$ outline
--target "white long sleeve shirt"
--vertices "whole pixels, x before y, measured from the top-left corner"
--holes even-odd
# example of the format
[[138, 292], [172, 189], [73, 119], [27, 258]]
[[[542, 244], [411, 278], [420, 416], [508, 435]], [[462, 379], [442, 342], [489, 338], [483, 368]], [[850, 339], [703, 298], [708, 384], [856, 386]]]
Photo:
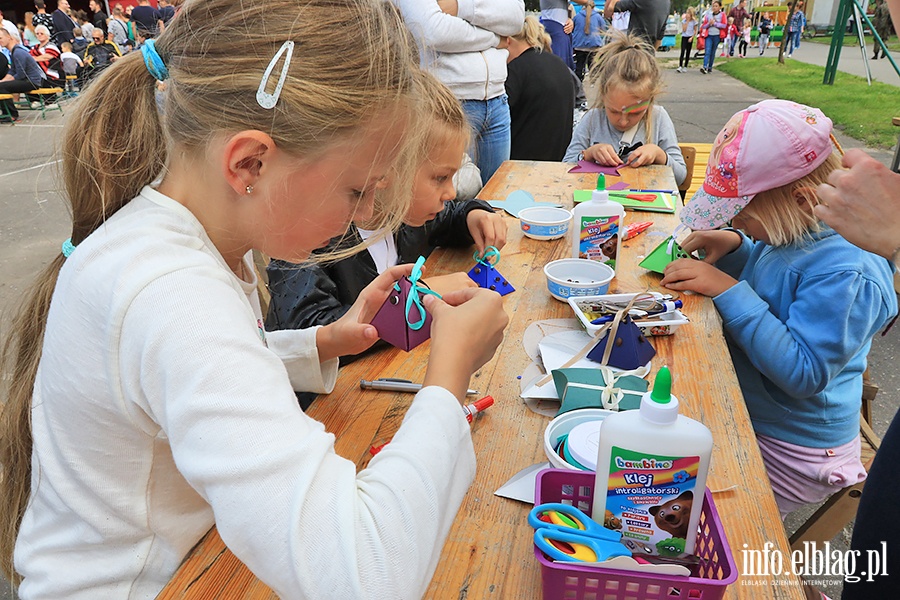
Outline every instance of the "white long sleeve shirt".
[[507, 50], [497, 48], [502, 37], [520, 34], [524, 24], [525, 10], [523, 0], [459, 0], [457, 16], [443, 13], [436, 2], [419, 0], [390, 0], [398, 9], [419, 47], [422, 67], [430, 72], [451, 89], [459, 100], [488, 100], [505, 94], [504, 84], [507, 76], [506, 60], [508, 56]]
[[51, 305], [32, 407], [34, 441], [32, 493], [15, 548], [15, 568], [25, 577], [19, 591], [22, 600], [154, 598], [188, 553], [214, 523], [229, 549], [283, 598], [420, 598], [430, 580], [451, 523], [474, 474], [475, 459], [469, 429], [456, 398], [443, 388], [427, 387], [417, 395], [392, 443], [357, 474], [354, 464], [333, 453], [333, 436], [299, 409], [293, 389], [327, 392], [335, 382], [337, 360], [320, 365], [314, 343], [315, 329], [263, 333], [254, 282], [242, 282], [229, 269], [195, 217], [185, 207], [148, 187], [77, 247], [61, 271]]

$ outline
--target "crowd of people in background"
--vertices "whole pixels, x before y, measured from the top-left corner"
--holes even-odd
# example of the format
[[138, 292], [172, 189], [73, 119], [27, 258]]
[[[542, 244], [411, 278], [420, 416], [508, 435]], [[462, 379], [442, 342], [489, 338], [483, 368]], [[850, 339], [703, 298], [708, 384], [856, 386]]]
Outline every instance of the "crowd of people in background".
[[[159, 0], [157, 8], [151, 6], [149, 0], [139, 0], [138, 5], [124, 7], [120, 4], [113, 4], [110, 16], [105, 12], [103, 0], [89, 0], [89, 11], [73, 10], [67, 0], [58, 0], [57, 9], [47, 14], [45, 0], [35, 0], [35, 11], [24, 13], [24, 20], [17, 25], [3, 18], [3, 27], [14, 41], [27, 49], [40, 67], [47, 82], [53, 87], [63, 87], [67, 75], [77, 75], [79, 84], [86, 83], [119, 57], [138, 48], [144, 40], [156, 37], [175, 14], [176, 8], [183, 0]], [[11, 51], [4, 49], [0, 51], [8, 69], [11, 62]]]

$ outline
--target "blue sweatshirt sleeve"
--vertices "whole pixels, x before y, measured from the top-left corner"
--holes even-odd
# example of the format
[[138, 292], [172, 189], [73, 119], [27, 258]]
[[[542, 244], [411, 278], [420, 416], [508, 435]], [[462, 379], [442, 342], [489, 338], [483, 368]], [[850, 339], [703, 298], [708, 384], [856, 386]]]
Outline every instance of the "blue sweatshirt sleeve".
[[732, 231], [739, 234], [742, 240], [741, 245], [735, 250], [721, 258], [715, 265], [718, 269], [724, 272], [734, 278], [738, 279], [752, 252], [756, 244], [749, 239], [746, 235], [739, 231], [727, 227], [726, 231]]
[[797, 272], [793, 298], [784, 308], [786, 315], [774, 315], [769, 306], [746, 281], [742, 281], [713, 299], [729, 335], [744, 351], [755, 368], [792, 398], [806, 398], [823, 391], [828, 384], [869, 341], [874, 331], [887, 316], [881, 288], [862, 272], [850, 270], [839, 271], [805, 278]]

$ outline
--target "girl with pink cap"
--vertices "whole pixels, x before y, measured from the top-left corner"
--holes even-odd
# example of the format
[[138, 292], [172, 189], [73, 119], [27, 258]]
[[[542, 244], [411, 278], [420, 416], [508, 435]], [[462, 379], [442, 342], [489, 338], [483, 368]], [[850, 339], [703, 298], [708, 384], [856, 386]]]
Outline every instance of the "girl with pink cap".
[[667, 266], [662, 284], [674, 290], [689, 290], [712, 297], [721, 317], [737, 375], [782, 516], [804, 504], [820, 501], [839, 489], [862, 481], [866, 474], [860, 459], [859, 419], [862, 380], [872, 336], [898, 312], [890, 262], [853, 245], [816, 218], [813, 209], [820, 202], [815, 189], [842, 165], [831, 134], [833, 122], [817, 109], [782, 100], [766, 100], [734, 115], [714, 140], [704, 184], [680, 214], [681, 221], [695, 231], [681, 244], [687, 252], [698, 252], [703, 260], [680, 259]]

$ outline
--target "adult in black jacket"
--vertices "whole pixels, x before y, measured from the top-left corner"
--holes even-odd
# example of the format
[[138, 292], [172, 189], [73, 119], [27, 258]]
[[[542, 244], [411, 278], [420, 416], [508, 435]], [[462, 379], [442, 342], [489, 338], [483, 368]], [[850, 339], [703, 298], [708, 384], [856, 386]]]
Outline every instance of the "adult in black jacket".
[[533, 17], [528, 16], [521, 34], [509, 38], [509, 54], [506, 85], [511, 117], [511, 159], [524, 160], [561, 161], [571, 140], [576, 92], [574, 82], [575, 77], [562, 60], [547, 49], [549, 38], [541, 24]]

